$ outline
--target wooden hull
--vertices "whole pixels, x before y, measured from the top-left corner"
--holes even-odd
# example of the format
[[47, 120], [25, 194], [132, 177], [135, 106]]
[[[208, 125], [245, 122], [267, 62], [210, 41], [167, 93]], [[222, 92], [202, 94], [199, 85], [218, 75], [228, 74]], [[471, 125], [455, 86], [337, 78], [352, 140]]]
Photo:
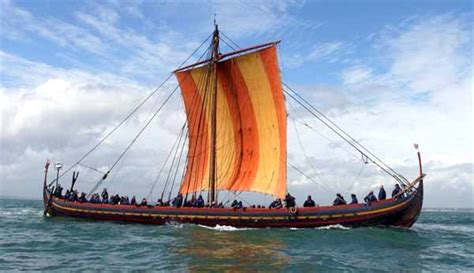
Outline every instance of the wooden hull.
[[288, 209], [258, 209], [250, 208], [237, 210], [228, 208], [185, 208], [99, 204], [71, 202], [51, 196], [49, 191], [45, 188], [43, 197], [46, 213], [52, 216], [61, 216], [82, 218], [98, 220], [105, 220], [162, 225], [168, 223], [184, 223], [204, 225], [213, 227], [217, 225], [226, 226], [256, 228], [264, 228], [268, 227], [275, 228], [310, 228], [333, 225], [339, 225], [355, 227], [366, 226], [389, 226], [409, 228], [414, 224], [422, 208], [423, 196], [423, 181], [420, 181], [417, 189], [405, 198], [384, 200], [368, 206], [362, 204], [338, 206], [323, 206], [311, 208], [297, 208], [296, 213], [292, 214]]

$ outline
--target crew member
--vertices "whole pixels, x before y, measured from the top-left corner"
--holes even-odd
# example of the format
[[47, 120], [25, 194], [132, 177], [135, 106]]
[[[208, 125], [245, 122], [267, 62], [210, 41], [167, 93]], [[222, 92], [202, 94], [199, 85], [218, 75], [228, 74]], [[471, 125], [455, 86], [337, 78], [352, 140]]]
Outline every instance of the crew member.
[[177, 197], [174, 198], [172, 202], [172, 205], [179, 208], [180, 207], [182, 206], [183, 202], [183, 197], [181, 193], [178, 193]]
[[[402, 190], [399, 185], [400, 184], [395, 184], [395, 187], [393, 191], [392, 192], [392, 197], [395, 197], [395, 195], [399, 194]], [[399, 196], [402, 197], [402, 195]]]
[[352, 198], [351, 204], [358, 204], [358, 200], [355, 194], [351, 194], [351, 200]]
[[202, 208], [203, 206], [204, 208], [205, 202], [203, 198], [202, 195], [199, 195], [196, 201], [196, 207]]
[[308, 195], [307, 199], [304, 203], [303, 206], [306, 207], [315, 207], [315, 203], [312, 198], [311, 195]]
[[283, 207], [282, 202], [283, 201], [279, 198], [275, 199], [270, 205], [269, 208], [274, 208], [279, 209]]
[[340, 193], [337, 193], [336, 198], [333, 202], [334, 207], [335, 206], [342, 205], [346, 205], [347, 203], [344, 198]]
[[377, 199], [373, 192], [374, 191], [370, 191], [368, 195], [364, 198], [364, 201], [367, 202], [365, 203], [369, 205], [374, 202], [377, 202]]
[[379, 191], [378, 198], [380, 200], [385, 200], [386, 198], [386, 193], [382, 184]]
[[284, 200], [286, 205], [286, 208], [295, 207], [296, 205], [295, 198], [289, 193], [287, 193]]
[[109, 196], [107, 190], [107, 188], [104, 188], [101, 195], [102, 199], [103, 204], [104, 203], [108, 203], [109, 201]]

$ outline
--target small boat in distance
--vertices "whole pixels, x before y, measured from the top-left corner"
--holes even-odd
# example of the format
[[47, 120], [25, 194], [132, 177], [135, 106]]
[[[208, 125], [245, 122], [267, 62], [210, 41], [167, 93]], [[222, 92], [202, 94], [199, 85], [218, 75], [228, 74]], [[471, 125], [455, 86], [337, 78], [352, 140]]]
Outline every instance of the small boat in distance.
[[[333, 225], [353, 226], [380, 226], [411, 227], [421, 211], [423, 200], [423, 178], [421, 158], [418, 151], [419, 176], [410, 181], [391, 168], [348, 134], [281, 80], [277, 54], [277, 41], [224, 53], [219, 51], [219, 43], [231, 40], [223, 40], [216, 24], [214, 30], [198, 49], [211, 38], [210, 46], [196, 63], [181, 67], [173, 72], [178, 81], [178, 86], [171, 93], [110, 168], [100, 176], [99, 182], [81, 200], [66, 198], [58, 190], [60, 178], [75, 168], [140, 108], [157, 90], [149, 96], [85, 155], [60, 175], [61, 164], [56, 166], [57, 174], [53, 181], [48, 181], [49, 161], [45, 167], [43, 194], [45, 215], [131, 222], [162, 225], [170, 222], [196, 224], [208, 226], [226, 226], [260, 228], [309, 228]], [[235, 193], [254, 192], [271, 195], [277, 198], [284, 198], [287, 192], [287, 127], [286, 98], [295, 101], [358, 152], [366, 163], [372, 163], [393, 178], [402, 190], [391, 198], [366, 204], [354, 204], [331, 206], [297, 207], [294, 203], [282, 208], [242, 207], [225, 208], [221, 204], [219, 192], [226, 191]], [[92, 202], [88, 201], [107, 178], [118, 163], [179, 87], [181, 91], [187, 119], [163, 166], [172, 161], [159, 203], [155, 205], [133, 205], [128, 203]], [[185, 204], [201, 195], [207, 196], [207, 205], [198, 206], [172, 205], [171, 193], [182, 195], [181, 202]], [[79, 174], [74, 172], [70, 191], [72, 192]], [[181, 181], [177, 174], [182, 160], [184, 160]], [[174, 180], [179, 180], [179, 188], [174, 191]], [[180, 157], [187, 150], [186, 158]], [[167, 202], [165, 192], [169, 192]]]

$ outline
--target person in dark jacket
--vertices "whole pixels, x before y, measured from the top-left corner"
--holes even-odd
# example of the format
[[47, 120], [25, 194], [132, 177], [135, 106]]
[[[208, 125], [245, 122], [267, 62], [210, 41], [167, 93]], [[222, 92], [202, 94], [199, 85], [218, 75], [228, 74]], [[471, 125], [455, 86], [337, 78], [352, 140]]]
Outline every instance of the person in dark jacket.
[[196, 207], [202, 208], [203, 206], [204, 208], [205, 202], [203, 198], [202, 195], [199, 195], [196, 201]]
[[114, 205], [116, 205], [120, 203], [121, 199], [118, 193], [117, 194], [111, 197], [111, 203]]
[[296, 205], [295, 198], [289, 193], [287, 193], [284, 200], [286, 205], [286, 208], [295, 207]]
[[350, 204], [358, 204], [358, 200], [355, 194], [351, 194], [351, 198], [352, 200]]
[[269, 208], [274, 208], [279, 209], [283, 207], [282, 202], [280, 198], [275, 199], [270, 205]]
[[71, 193], [70, 197], [70, 201], [73, 201], [74, 202], [78, 200], [78, 194], [77, 190], [73, 190]]
[[306, 207], [315, 207], [315, 203], [312, 198], [311, 195], [308, 195], [307, 199], [304, 203], [303, 206]]
[[86, 193], [84, 192], [82, 192], [78, 200], [78, 201], [82, 203], [87, 202], [86, 195]]
[[346, 205], [347, 203], [343, 197], [339, 192], [336, 196], [336, 198], [333, 202], [334, 207], [335, 206], [342, 205]]
[[142, 206], [147, 206], [147, 199], [145, 198], [143, 198], [140, 204]]
[[370, 191], [368, 195], [364, 198], [364, 201], [367, 202], [365, 203], [369, 205], [374, 202], [377, 202], [377, 199], [374, 194], [373, 191]]
[[60, 198], [62, 197], [62, 192], [63, 188], [62, 188], [61, 184], [58, 184], [57, 188], [54, 191], [53, 195]]
[[109, 201], [109, 196], [107, 190], [107, 188], [104, 188], [101, 194], [103, 204], [104, 203], [108, 203]]
[[[402, 190], [399, 185], [400, 184], [396, 184], [394, 190], [392, 192], [392, 197], [395, 197], [395, 195], [399, 194]], [[401, 194], [400, 197], [403, 197]]]
[[64, 197], [65, 200], [69, 200], [70, 198], [71, 193], [69, 192], [71, 191], [67, 190]]
[[179, 208], [180, 207], [183, 205], [183, 197], [181, 193], [178, 193], [177, 197], [174, 198], [172, 202], [172, 205]]
[[133, 196], [130, 202], [130, 205], [137, 205], [135, 196]]
[[384, 189], [383, 185], [381, 185], [378, 196], [378, 200], [385, 200], [386, 198], [386, 193]]
[[124, 196], [122, 200], [121, 199], [121, 204], [124, 205], [130, 205], [129, 197], [128, 196]]

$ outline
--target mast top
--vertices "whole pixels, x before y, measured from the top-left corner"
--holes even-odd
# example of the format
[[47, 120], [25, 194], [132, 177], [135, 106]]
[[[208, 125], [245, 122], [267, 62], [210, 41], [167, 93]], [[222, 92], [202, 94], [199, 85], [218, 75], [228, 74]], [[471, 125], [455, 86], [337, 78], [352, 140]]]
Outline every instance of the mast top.
[[216, 32], [218, 29], [217, 21], [216, 20], [216, 16], [217, 16], [215, 12], [214, 14], [214, 24]]

